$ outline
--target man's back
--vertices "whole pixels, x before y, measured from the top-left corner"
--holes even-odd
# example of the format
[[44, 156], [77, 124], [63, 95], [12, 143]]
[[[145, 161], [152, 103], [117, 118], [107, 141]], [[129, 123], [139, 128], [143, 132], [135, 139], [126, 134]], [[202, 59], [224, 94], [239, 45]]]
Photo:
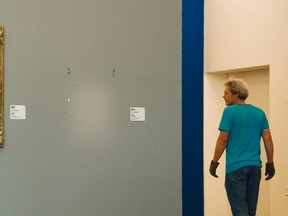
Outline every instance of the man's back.
[[261, 136], [263, 129], [269, 128], [268, 122], [265, 113], [261, 109], [250, 104], [235, 104], [228, 106], [224, 109], [222, 118], [219, 126], [219, 130], [225, 131], [229, 132], [229, 137], [226, 149], [226, 173], [229, 173], [242, 167], [252, 165], [261, 166], [260, 153], [260, 144]]

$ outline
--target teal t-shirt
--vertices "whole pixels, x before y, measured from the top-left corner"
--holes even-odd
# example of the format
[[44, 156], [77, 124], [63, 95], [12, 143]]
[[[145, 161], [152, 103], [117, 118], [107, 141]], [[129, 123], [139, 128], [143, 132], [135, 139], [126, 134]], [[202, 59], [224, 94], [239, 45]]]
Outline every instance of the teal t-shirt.
[[218, 130], [225, 131], [229, 132], [229, 137], [228, 142], [226, 146], [226, 174], [230, 173], [242, 167], [249, 166], [261, 166], [262, 164], [260, 157], [261, 151], [260, 144], [262, 132], [265, 129], [269, 128], [268, 121], [265, 114], [263, 110], [257, 107], [250, 104], [235, 104], [228, 106], [224, 109]]

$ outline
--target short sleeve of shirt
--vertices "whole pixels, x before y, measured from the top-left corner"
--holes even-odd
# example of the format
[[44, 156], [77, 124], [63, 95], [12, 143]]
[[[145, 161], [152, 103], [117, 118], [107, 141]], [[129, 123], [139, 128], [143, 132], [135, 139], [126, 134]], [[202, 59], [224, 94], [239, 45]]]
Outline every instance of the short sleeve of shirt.
[[266, 116], [265, 113], [263, 113], [264, 117], [263, 129], [268, 129], [269, 128], [269, 124]]
[[229, 107], [226, 107], [223, 112], [222, 116], [218, 129], [222, 131], [225, 131], [230, 132], [232, 124], [232, 115], [229, 111], [229, 109], [226, 109]]

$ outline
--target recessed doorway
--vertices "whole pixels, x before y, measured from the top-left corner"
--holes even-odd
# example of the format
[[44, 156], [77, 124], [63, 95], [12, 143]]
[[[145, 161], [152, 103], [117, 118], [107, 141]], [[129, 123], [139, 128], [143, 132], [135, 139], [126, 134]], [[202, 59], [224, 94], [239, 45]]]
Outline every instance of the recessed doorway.
[[[205, 215], [216, 215], [231, 216], [230, 207], [226, 196], [226, 192], [224, 187], [225, 173], [225, 156], [224, 154], [220, 160], [220, 165], [218, 169], [219, 177], [218, 179], [213, 178], [208, 171], [211, 159], [213, 155], [215, 144], [218, 134], [218, 126], [225, 104], [223, 98], [223, 83], [228, 77], [232, 77], [244, 79], [248, 83], [249, 91], [249, 96], [245, 102], [250, 103], [260, 107], [265, 111], [269, 120], [269, 98], [270, 93], [269, 86], [269, 65], [263, 65], [261, 66], [243, 68], [239, 68], [228, 70], [212, 72], [208, 72], [204, 74], [204, 170], [204, 186], [205, 208]], [[260, 186], [260, 194], [258, 204], [257, 215], [265, 216], [269, 216], [270, 209], [269, 198], [270, 195], [269, 184], [270, 183], [262, 180]], [[266, 163], [266, 156], [263, 147], [263, 142], [262, 144], [262, 162]], [[264, 169], [262, 169], [262, 176], [264, 176]]]

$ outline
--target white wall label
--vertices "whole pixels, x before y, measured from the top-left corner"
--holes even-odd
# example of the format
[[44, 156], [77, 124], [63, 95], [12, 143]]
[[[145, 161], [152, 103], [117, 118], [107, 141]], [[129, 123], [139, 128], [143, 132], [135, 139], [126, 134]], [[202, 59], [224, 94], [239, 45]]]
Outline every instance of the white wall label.
[[26, 109], [25, 105], [10, 105], [10, 119], [26, 119]]
[[145, 121], [145, 108], [143, 107], [130, 107], [130, 121]]

